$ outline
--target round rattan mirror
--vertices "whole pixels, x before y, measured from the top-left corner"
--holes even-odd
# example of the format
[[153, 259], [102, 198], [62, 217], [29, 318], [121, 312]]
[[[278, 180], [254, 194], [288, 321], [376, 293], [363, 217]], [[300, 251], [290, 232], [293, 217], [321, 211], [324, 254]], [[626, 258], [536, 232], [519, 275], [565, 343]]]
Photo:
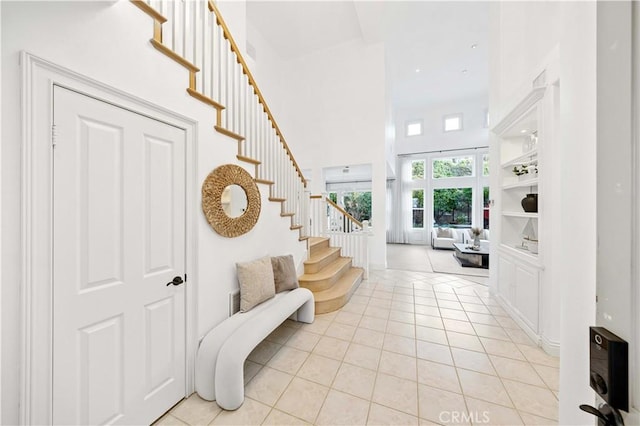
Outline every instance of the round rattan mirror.
[[[261, 199], [258, 187], [249, 173], [244, 169], [236, 165], [229, 164], [220, 166], [212, 171], [205, 180], [202, 187], [202, 208], [208, 222], [216, 232], [223, 236], [232, 238], [245, 234], [253, 228], [258, 220], [261, 208]], [[224, 204], [230, 201], [230, 187], [241, 196], [243, 191], [246, 196], [246, 206], [241, 214], [227, 214], [229, 206]]]

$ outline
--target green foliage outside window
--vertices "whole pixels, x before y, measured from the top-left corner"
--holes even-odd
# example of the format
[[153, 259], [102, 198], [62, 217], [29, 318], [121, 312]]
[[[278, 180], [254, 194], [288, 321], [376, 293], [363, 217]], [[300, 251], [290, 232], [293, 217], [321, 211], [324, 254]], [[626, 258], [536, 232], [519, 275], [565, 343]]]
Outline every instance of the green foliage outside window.
[[421, 189], [417, 190], [412, 190], [412, 224], [413, 228], [424, 228], [424, 190]]
[[473, 176], [473, 157], [455, 157], [453, 158], [442, 158], [433, 160], [433, 178], [438, 179], [438, 178], [461, 177]]
[[371, 215], [372, 211], [371, 204], [371, 192], [350, 192], [344, 194], [343, 200], [344, 204], [344, 209], [357, 220], [361, 222], [365, 220], [371, 221]]
[[437, 225], [471, 225], [472, 221], [472, 188], [448, 188], [444, 189], [434, 189], [434, 220]]
[[412, 179], [424, 179], [425, 175], [424, 171], [425, 167], [425, 163], [422, 159], [418, 161], [413, 161], [412, 164]]

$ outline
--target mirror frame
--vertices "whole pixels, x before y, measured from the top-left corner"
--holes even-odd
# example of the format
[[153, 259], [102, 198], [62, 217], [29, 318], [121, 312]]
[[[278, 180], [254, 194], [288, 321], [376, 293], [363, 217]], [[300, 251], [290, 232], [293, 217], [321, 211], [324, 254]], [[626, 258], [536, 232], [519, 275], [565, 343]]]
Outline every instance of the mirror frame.
[[[250, 231], [256, 225], [261, 209], [261, 197], [258, 187], [253, 178], [246, 170], [239, 166], [231, 164], [227, 164], [218, 167], [209, 174], [202, 185], [202, 209], [209, 224], [217, 233], [225, 237], [231, 238], [240, 236]], [[234, 184], [238, 185], [245, 191], [247, 199], [247, 208], [243, 215], [233, 218], [227, 216], [223, 209], [221, 199], [222, 193], [226, 187]]]

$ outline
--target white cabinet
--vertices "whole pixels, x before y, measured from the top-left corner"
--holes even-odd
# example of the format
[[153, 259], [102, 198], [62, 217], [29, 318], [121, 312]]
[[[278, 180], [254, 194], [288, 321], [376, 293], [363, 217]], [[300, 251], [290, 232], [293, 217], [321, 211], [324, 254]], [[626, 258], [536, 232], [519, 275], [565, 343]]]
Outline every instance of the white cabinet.
[[528, 265], [508, 253], [501, 251], [498, 256], [498, 288], [499, 298], [507, 310], [524, 329], [535, 339], [538, 334], [539, 328], [539, 312], [540, 308], [539, 299], [539, 291], [540, 287], [539, 278], [539, 269], [534, 266]]
[[529, 327], [533, 332], [537, 334], [539, 329], [538, 325], [539, 313], [539, 289], [538, 270], [523, 264], [517, 264], [515, 270], [515, 288], [514, 307], [520, 314], [522, 319]]

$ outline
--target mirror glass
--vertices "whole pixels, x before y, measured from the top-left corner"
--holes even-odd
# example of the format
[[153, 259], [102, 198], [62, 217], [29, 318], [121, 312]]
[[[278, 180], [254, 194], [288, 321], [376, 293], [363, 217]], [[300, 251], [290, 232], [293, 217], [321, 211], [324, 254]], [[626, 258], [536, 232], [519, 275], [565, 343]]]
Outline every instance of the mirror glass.
[[242, 187], [235, 184], [226, 186], [221, 195], [221, 202], [223, 210], [228, 217], [235, 218], [242, 216], [245, 212], [247, 208], [247, 197], [246, 193]]

